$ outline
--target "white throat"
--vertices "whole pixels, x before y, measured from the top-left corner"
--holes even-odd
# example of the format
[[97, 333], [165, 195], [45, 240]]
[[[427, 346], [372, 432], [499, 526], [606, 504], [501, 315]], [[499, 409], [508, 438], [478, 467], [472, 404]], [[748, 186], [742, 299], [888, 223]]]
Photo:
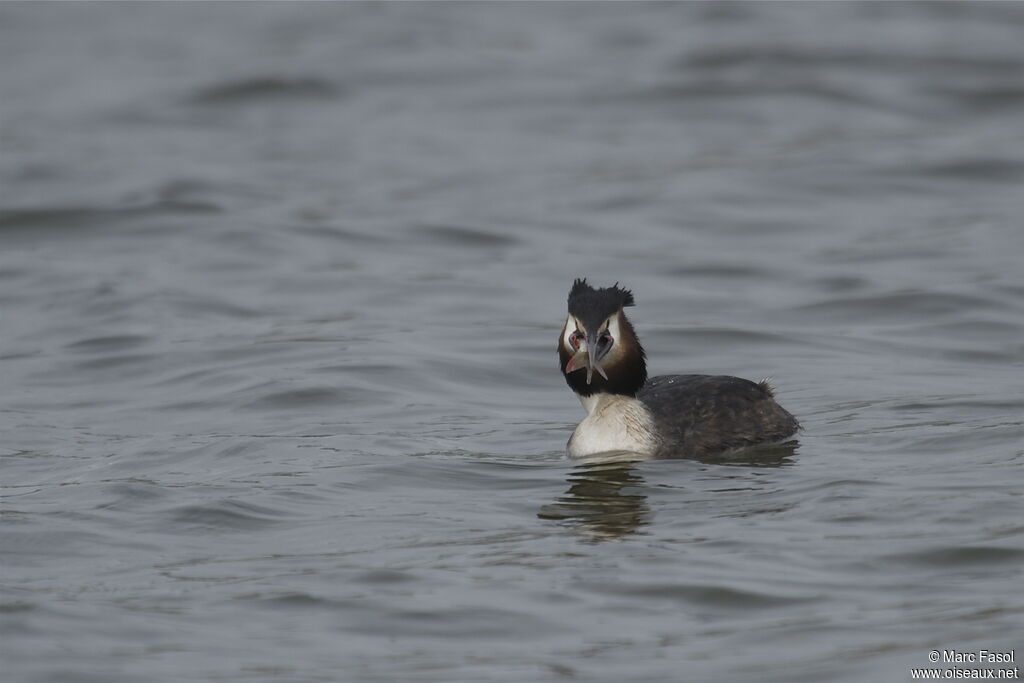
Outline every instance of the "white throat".
[[598, 393], [587, 397], [578, 397], [589, 415], [578, 425], [568, 443], [567, 450], [570, 457], [579, 458], [612, 451], [626, 451], [651, 456], [656, 449], [657, 443], [653, 419], [650, 413], [641, 401], [629, 396]]

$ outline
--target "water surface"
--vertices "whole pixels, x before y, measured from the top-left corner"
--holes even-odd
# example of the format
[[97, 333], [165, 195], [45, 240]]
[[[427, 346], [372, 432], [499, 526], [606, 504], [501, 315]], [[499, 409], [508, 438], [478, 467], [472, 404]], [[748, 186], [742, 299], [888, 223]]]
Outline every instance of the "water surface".
[[[179, 681], [904, 680], [932, 649], [1019, 649], [1022, 630], [1024, 407], [1023, 144], [1024, 7], [1014, 4], [156, 4], [4, 4], [0, 6], [0, 413], [2, 479], [0, 652], [9, 681]], [[564, 459], [564, 443], [582, 411], [557, 372], [555, 349], [571, 280], [630, 286], [639, 304], [631, 313], [655, 373], [702, 372], [773, 378], [780, 401], [805, 424], [798, 448], [723, 460], [577, 464]]]

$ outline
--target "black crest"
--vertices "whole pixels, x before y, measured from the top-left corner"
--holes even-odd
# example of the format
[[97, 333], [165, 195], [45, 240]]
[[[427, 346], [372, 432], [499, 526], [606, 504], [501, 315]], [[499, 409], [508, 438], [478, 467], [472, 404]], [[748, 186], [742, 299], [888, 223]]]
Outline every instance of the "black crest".
[[[587, 374], [582, 369], [566, 374], [564, 370], [574, 354], [560, 339], [558, 348], [561, 369], [569, 386], [580, 396], [588, 396], [598, 393], [604, 393], [634, 396], [647, 380], [646, 367], [644, 351], [628, 319], [622, 314], [619, 323], [620, 337], [616, 342], [618, 348], [603, 364], [607, 378], [596, 372], [592, 375], [590, 384], [586, 380]], [[606, 288], [593, 288], [583, 279], [576, 279], [569, 293], [568, 302], [568, 312], [582, 323], [590, 333], [594, 334], [607, 319], [617, 313], [621, 308], [635, 305], [632, 293], [616, 284]]]
[[568, 296], [568, 312], [582, 322], [590, 331], [594, 331], [606, 319], [621, 308], [635, 305], [632, 291], [619, 287], [617, 281], [613, 286], [605, 288], [595, 288], [589, 285], [585, 278], [577, 278], [574, 282]]

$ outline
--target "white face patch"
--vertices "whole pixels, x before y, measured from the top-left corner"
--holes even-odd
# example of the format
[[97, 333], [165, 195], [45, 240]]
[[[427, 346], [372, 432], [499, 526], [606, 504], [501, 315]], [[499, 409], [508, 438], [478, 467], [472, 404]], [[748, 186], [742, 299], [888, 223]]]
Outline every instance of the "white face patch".
[[578, 329], [583, 329], [575, 317], [569, 314], [563, 330], [562, 340], [563, 346], [571, 352], [575, 351], [570, 340], [571, 335]]
[[[618, 356], [620, 349], [620, 333], [621, 329], [619, 312], [617, 312], [603, 322], [597, 333], [607, 330], [612, 338], [612, 346], [606, 355], [606, 362], [612, 360]], [[571, 352], [575, 352], [570, 338], [574, 332], [578, 330], [586, 335], [586, 327], [577, 319], [573, 315], [569, 314], [563, 329], [562, 338], [562, 343], [565, 348]]]
[[612, 339], [612, 345], [604, 357], [602, 364], [607, 366], [615, 363], [621, 354], [622, 349], [620, 333], [621, 333], [620, 318], [618, 311], [606, 320], [605, 326]]
[[620, 330], [619, 315], [617, 312], [606, 321], [608, 330], [612, 337], [614, 343], [617, 347], [620, 339]]

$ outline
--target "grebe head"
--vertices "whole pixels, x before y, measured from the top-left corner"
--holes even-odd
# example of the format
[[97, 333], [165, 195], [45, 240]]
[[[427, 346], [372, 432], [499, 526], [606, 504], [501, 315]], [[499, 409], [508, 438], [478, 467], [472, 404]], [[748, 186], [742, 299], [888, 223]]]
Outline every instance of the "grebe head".
[[616, 284], [606, 288], [593, 288], [583, 279], [576, 279], [568, 295], [568, 316], [559, 341], [560, 366], [568, 384], [577, 394], [584, 397], [597, 393], [623, 394], [634, 396], [646, 381], [645, 355], [632, 327], [623, 311], [624, 307], [635, 305], [632, 293]]

